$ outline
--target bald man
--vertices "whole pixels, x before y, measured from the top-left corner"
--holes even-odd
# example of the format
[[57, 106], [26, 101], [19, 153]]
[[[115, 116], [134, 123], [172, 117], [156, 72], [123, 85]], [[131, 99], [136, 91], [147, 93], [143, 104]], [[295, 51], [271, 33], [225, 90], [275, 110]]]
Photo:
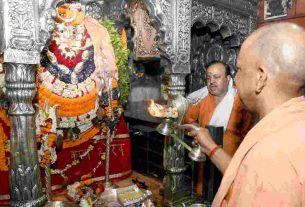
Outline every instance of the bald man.
[[249, 132], [231, 160], [226, 154], [213, 143], [207, 130], [202, 128], [198, 131], [193, 130], [189, 134], [195, 137], [202, 147], [202, 151], [208, 154], [213, 152], [213, 161], [226, 169], [223, 179], [212, 206], [216, 207], [223, 206], [239, 207], [260, 206], [305, 206], [305, 166], [304, 162], [305, 156], [305, 81], [305, 29], [291, 23], [281, 23], [263, 27], [253, 33], [243, 44], [237, 61], [238, 71], [235, 80], [239, 95], [244, 105], [251, 111], [258, 115], [259, 121]]

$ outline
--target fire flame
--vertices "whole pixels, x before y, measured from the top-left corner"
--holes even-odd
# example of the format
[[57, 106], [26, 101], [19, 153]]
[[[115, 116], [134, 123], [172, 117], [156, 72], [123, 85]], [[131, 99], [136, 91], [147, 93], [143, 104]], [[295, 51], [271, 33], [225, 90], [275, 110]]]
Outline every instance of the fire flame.
[[178, 113], [176, 108], [165, 106], [167, 105], [163, 105], [155, 103], [155, 101], [151, 99], [148, 107], [148, 111], [151, 116], [162, 118], [167, 117], [176, 118], [178, 117]]

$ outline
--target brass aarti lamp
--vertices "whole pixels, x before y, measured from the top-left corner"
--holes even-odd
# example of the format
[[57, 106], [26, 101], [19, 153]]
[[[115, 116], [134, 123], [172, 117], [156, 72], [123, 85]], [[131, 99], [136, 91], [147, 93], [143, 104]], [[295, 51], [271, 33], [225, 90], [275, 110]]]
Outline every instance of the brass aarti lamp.
[[[175, 130], [180, 129], [188, 129], [199, 130], [199, 127], [189, 124], [181, 125], [184, 115], [188, 107], [188, 102], [183, 96], [179, 95], [175, 98], [175, 99], [171, 101], [171, 105], [166, 109], [165, 110], [164, 115], [165, 117], [161, 123], [157, 126], [156, 131], [161, 134], [166, 136], [170, 136], [172, 137], [178, 142], [187, 150], [189, 151], [188, 155], [192, 160], [197, 162], [201, 162], [206, 160], [206, 156], [201, 150], [199, 145], [197, 145], [193, 148], [185, 143], [183, 140], [176, 135]], [[157, 107], [157, 110], [161, 108]]]

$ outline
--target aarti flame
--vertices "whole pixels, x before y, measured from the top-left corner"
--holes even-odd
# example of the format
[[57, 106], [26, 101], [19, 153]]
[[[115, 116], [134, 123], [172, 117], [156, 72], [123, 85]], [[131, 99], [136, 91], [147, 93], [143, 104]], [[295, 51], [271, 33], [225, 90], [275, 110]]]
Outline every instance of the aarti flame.
[[151, 99], [148, 107], [148, 111], [151, 116], [162, 118], [167, 117], [172, 118], [176, 118], [178, 117], [178, 113], [176, 108], [170, 107], [168, 106], [155, 103], [155, 101]]

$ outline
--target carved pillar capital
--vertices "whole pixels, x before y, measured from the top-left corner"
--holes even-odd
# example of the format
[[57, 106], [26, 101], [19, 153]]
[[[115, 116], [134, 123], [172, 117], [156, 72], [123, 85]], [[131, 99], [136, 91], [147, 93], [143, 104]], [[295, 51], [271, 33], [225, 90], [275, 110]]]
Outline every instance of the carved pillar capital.
[[169, 97], [171, 97], [175, 96], [179, 94], [184, 96], [185, 94], [185, 78], [186, 74], [180, 73], [181, 74], [175, 73], [174, 73], [169, 75], [169, 80], [167, 88], [168, 88]]

